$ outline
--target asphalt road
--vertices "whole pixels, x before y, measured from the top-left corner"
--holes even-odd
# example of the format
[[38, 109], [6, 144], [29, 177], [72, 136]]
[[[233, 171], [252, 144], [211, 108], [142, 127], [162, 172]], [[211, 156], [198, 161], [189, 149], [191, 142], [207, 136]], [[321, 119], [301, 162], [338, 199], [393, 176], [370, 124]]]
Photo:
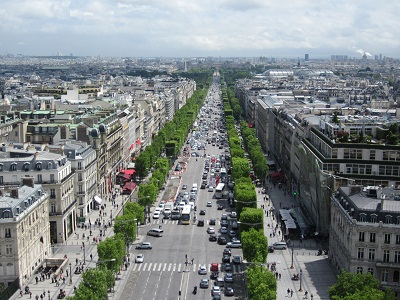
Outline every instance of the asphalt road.
[[[164, 231], [163, 237], [153, 237], [147, 236], [144, 241], [152, 243], [153, 250], [138, 250], [132, 247], [131, 252], [132, 259], [139, 253], [144, 254], [144, 262], [133, 265], [123, 294], [123, 298], [142, 300], [161, 299], [211, 299], [212, 279], [208, 289], [198, 289], [197, 294], [193, 296], [192, 292], [195, 285], [199, 286], [201, 278], [210, 278], [209, 268], [211, 263], [216, 262], [222, 265], [222, 251], [226, 247], [208, 240], [209, 235], [206, 231], [208, 226], [208, 219], [213, 218], [217, 219], [217, 223], [213, 226], [217, 234], [220, 227], [219, 222], [222, 213], [228, 213], [230, 208], [226, 200], [219, 200], [213, 199], [214, 193], [200, 188], [201, 184], [205, 158], [201, 157], [197, 158], [191, 157], [188, 162], [186, 170], [181, 175], [181, 185], [187, 184], [189, 192], [193, 183], [197, 183], [198, 187], [196, 202], [197, 210], [196, 215], [197, 219], [205, 219], [205, 227], [199, 227], [193, 222], [189, 225], [180, 225], [178, 221], [164, 220], [152, 220], [152, 225], [148, 225], [146, 229], [157, 228], [161, 225]], [[241, 265], [234, 265], [235, 282], [229, 285], [234, 287], [239, 286], [243, 287]], [[225, 150], [208, 144], [206, 150], [197, 150], [201, 154], [220, 155]], [[198, 267], [205, 265], [208, 271], [207, 275], [198, 275]], [[232, 255], [242, 255], [241, 249], [232, 249]], [[225, 210], [217, 210], [217, 204], [224, 204]], [[198, 216], [199, 210], [206, 210], [206, 216]], [[212, 207], [205, 207], [208, 201], [212, 201]], [[241, 292], [243, 295], [243, 288], [238, 288]], [[220, 276], [223, 277], [224, 273], [220, 271]], [[177, 190], [181, 192], [181, 187]], [[235, 297], [239, 299], [244, 297]], [[193, 257], [193, 265], [191, 261]]]

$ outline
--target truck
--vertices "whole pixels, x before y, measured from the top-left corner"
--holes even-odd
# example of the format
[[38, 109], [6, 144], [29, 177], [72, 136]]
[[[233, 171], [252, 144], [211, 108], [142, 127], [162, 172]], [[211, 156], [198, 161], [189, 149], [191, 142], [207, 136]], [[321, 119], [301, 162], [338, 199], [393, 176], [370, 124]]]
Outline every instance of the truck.
[[173, 209], [173, 202], [171, 201], [167, 201], [169, 202], [165, 203], [163, 211], [164, 217], [165, 219], [169, 218]]

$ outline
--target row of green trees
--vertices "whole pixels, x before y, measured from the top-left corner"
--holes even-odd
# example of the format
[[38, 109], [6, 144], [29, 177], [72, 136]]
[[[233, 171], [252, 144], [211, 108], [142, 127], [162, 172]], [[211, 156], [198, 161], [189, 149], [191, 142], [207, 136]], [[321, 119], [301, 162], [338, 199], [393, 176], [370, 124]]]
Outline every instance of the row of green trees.
[[115, 279], [121, 268], [126, 258], [126, 249], [136, 238], [137, 227], [138, 223], [144, 222], [144, 207], [137, 203], [127, 202], [124, 208], [124, 215], [116, 217], [114, 227], [114, 235], [100, 242], [97, 247], [98, 255], [98, 260], [96, 268], [92, 268], [85, 271], [82, 276], [82, 280], [75, 291], [74, 295], [66, 298], [72, 300], [90, 300], [95, 299], [104, 300], [108, 299], [108, 292], [114, 288], [115, 283]]
[[[139, 180], [145, 178], [152, 170], [152, 176], [148, 182], [140, 185], [138, 195], [138, 204], [145, 206], [153, 204], [156, 200], [158, 192], [164, 184], [167, 176], [175, 158], [184, 144], [187, 136], [194, 122], [199, 110], [203, 103], [206, 95], [206, 89], [197, 89], [187, 102], [181, 109], [177, 111], [173, 119], [165, 124], [154, 139], [151, 145], [147, 146], [143, 152], [135, 159], [135, 165], [136, 175]], [[201, 82], [205, 81], [206, 75], [208, 79], [206, 83], [201, 85], [209, 86], [211, 82], [212, 70], [203, 71], [198, 76], [193, 72], [186, 75], [196, 78], [201, 78]], [[160, 156], [164, 154], [165, 157]]]
[[[262, 209], [257, 208], [257, 197], [255, 187], [250, 176], [250, 167], [249, 162], [245, 156], [245, 152], [242, 147], [241, 140], [235, 126], [235, 119], [239, 120], [240, 116], [240, 106], [237, 100], [233, 104], [235, 108], [232, 111], [232, 103], [229, 99], [227, 92], [226, 85], [222, 85], [222, 95], [227, 133], [229, 141], [230, 150], [232, 165], [232, 178], [234, 182], [235, 207], [239, 217], [240, 229], [240, 234], [244, 259], [247, 265], [246, 272], [247, 289], [249, 299], [254, 300], [271, 300], [276, 299], [276, 292], [277, 288], [276, 279], [274, 275], [265, 265], [268, 253], [268, 240], [264, 233], [264, 213]], [[247, 146], [256, 148], [255, 153], [249, 157], [258, 158], [256, 151], [259, 144], [252, 142], [253, 135], [244, 129], [247, 142]], [[264, 172], [268, 171], [266, 164]], [[261, 160], [256, 163], [262, 163]], [[260, 169], [260, 175], [263, 174]]]

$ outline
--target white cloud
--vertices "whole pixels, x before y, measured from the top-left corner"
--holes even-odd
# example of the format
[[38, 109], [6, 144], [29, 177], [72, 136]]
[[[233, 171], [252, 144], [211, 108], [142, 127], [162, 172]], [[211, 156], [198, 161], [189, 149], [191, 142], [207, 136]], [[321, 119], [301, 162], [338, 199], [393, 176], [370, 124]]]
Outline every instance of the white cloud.
[[[371, 0], [326, 0], [322, 1], [310, 0], [245, 0], [117, 0], [2, 0], [0, 11], [1, 24], [0, 31], [7, 45], [0, 44], [0, 55], [6, 51], [27, 54], [45, 54], [59, 52], [59, 45], [53, 42], [55, 36], [63, 36], [63, 48], [68, 47], [68, 51], [79, 55], [136, 56], [156, 55], [160, 56], [229, 55], [255, 55], [276, 55], [283, 49], [294, 56], [299, 56], [306, 52], [316, 55], [345, 54], [359, 55], [353, 48], [362, 50], [371, 55], [379, 53], [390, 56], [396, 56], [400, 51], [400, 41], [398, 37], [400, 22], [396, 15], [400, 8], [400, 1], [388, 0], [379, 2]], [[115, 45], [103, 46], [108, 41], [112, 41]], [[26, 49], [21, 41], [32, 46]], [[34, 53], [35, 49], [48, 52]]]

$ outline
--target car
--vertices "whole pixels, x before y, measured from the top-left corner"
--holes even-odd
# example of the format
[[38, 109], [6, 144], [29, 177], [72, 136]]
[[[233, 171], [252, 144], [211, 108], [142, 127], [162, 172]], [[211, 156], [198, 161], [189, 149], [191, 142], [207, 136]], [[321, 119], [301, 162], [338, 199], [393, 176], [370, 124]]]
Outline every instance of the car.
[[216, 220], [214, 219], [210, 219], [209, 221], [209, 225], [215, 225], [216, 224]]
[[144, 255], [142, 254], [137, 254], [135, 259], [135, 263], [143, 263], [144, 259]]
[[211, 291], [212, 296], [217, 295], [221, 295], [221, 290], [219, 286], [213, 286], [212, 290]]
[[232, 281], [233, 283], [233, 274], [231, 273], [226, 273], [224, 277], [224, 281], [227, 282], [231, 283]]
[[241, 242], [238, 240], [230, 242], [229, 242], [225, 245], [229, 248], [241, 248], [242, 246]]
[[237, 217], [237, 213], [234, 211], [232, 211], [230, 215], [230, 217], [236, 219]]
[[207, 202], [206, 206], [208, 207], [212, 207], [212, 202], [208, 201], [210, 202]]
[[284, 242], [276, 242], [271, 246], [273, 246], [275, 250], [286, 250], [287, 248], [287, 244]]
[[153, 214], [153, 219], [159, 219], [160, 217], [160, 211], [155, 211]]
[[147, 242], [145, 242], [138, 244], [136, 247], [136, 249], [152, 249], [152, 247], [151, 243]]
[[225, 263], [224, 266], [224, 271], [227, 272], [228, 272], [232, 271], [232, 264], [230, 263]]
[[227, 214], [223, 213], [221, 216], [221, 220], [227, 220], [228, 218]]
[[222, 300], [221, 295], [215, 294], [216, 295], [212, 295], [212, 300], [221, 300], [221, 298]]
[[200, 288], [205, 288], [205, 289], [209, 287], [209, 280], [205, 278], [203, 278], [202, 280], [201, 278], [200, 285], [199, 283]]
[[213, 192], [214, 190], [213, 186], [211, 185], [209, 185], [208, 188], [208, 192]]
[[207, 229], [207, 233], [211, 234], [215, 234], [215, 229], [212, 227], [208, 227]]
[[237, 255], [234, 255], [232, 258], [232, 263], [235, 264], [239, 264], [243, 261], [242, 260], [241, 256]]
[[207, 273], [207, 269], [205, 265], [201, 265], [198, 270], [198, 274], [201, 275], [206, 275]]
[[230, 261], [230, 255], [223, 255], [222, 260], [223, 263], [229, 263]]
[[227, 227], [229, 223], [228, 222], [227, 220], [221, 220], [220, 224], [222, 225], [220, 226]]
[[198, 220], [197, 225], [199, 227], [204, 227], [204, 220]]
[[214, 234], [210, 234], [209, 237], [209, 241], [217, 241], [217, 236]]
[[234, 289], [231, 287], [225, 287], [225, 296], [234, 296]]
[[206, 213], [206, 211], [204, 210], [200, 210], [199, 215], [205, 215]]
[[226, 245], [227, 243], [227, 241], [225, 237], [223, 236], [219, 236], [217, 242], [219, 245]]
[[274, 249], [275, 250], [273, 246], [268, 246], [268, 252], [270, 253], [274, 253]]
[[222, 234], [226, 234], [228, 232], [227, 227], [223, 226], [225, 227], [221, 227], [220, 229], [220, 233]]
[[231, 226], [233, 230], [237, 230], [239, 226], [238, 227], [238, 222], [236, 221], [232, 221]]
[[227, 248], [226, 247], [223, 251], [223, 255], [231, 255], [231, 249]]
[[204, 184], [202, 183], [200, 187], [200, 189], [205, 189], [206, 188], [206, 184]]
[[187, 189], [187, 185], [185, 183], [182, 187], [182, 190], [186, 190]]
[[218, 272], [219, 270], [219, 264], [217, 263], [211, 263], [210, 267], [210, 271], [213, 272]]
[[223, 210], [224, 208], [224, 206], [220, 204], [217, 206], [217, 210]]
[[236, 237], [236, 232], [232, 230], [229, 230], [228, 232], [228, 236], [232, 238], [232, 237]]

